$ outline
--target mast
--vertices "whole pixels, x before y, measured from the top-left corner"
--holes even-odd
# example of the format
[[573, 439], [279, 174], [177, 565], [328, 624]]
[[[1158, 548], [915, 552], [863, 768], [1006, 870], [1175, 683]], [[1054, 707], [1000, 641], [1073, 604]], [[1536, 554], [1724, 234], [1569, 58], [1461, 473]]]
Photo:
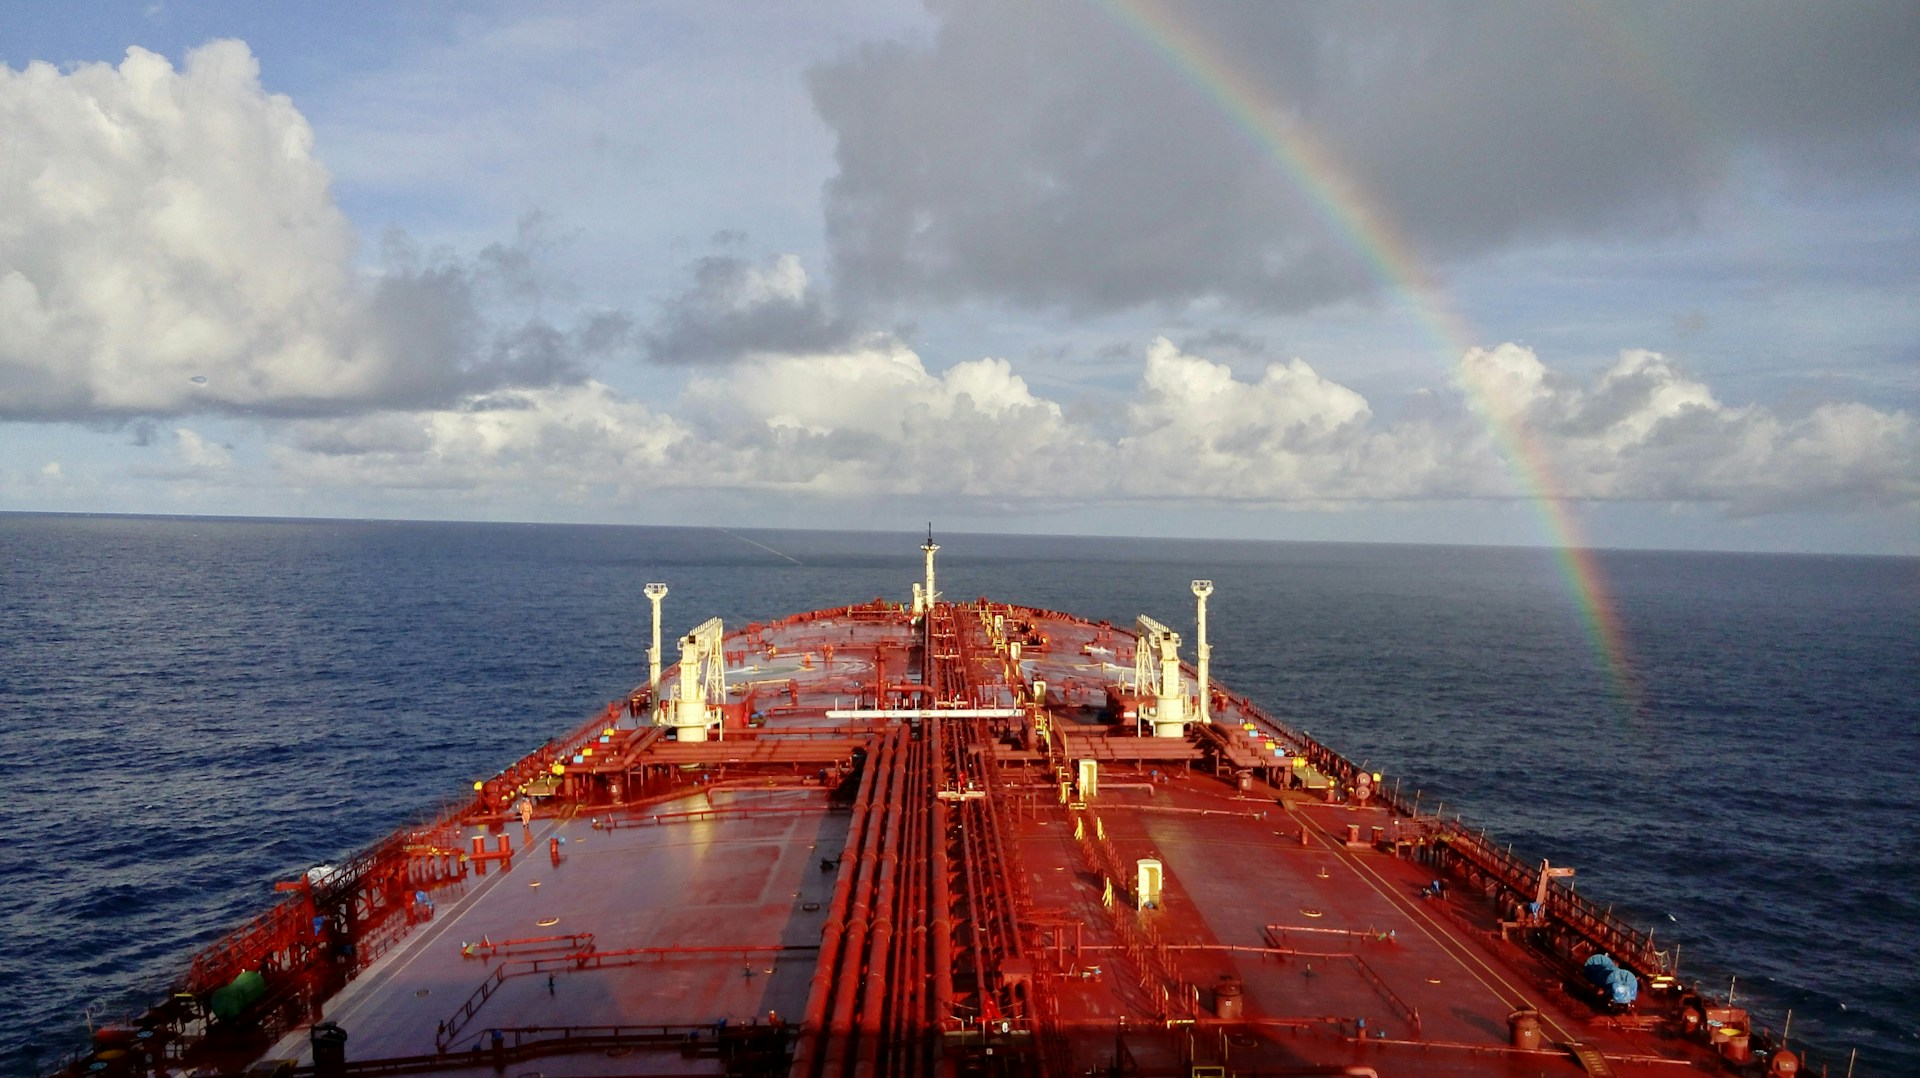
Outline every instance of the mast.
[[921, 548], [925, 553], [925, 573], [924, 600], [929, 610], [936, 599], [934, 555], [940, 547], [933, 541], [932, 525], [929, 521], [926, 541]]

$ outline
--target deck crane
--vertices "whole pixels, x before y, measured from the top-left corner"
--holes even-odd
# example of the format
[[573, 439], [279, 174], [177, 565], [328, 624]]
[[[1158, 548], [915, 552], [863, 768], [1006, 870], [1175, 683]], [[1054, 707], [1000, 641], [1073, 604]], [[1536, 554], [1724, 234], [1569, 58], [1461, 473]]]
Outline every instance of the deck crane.
[[683, 742], [706, 741], [708, 728], [721, 722], [725, 697], [723, 638], [722, 619], [714, 617], [699, 625], [680, 641], [680, 677], [677, 693], [663, 701], [654, 724], [674, 728], [676, 738]]
[[[1143, 717], [1152, 724], [1154, 737], [1178, 738], [1184, 735], [1186, 723], [1190, 721], [1189, 702], [1184, 690], [1178, 651], [1181, 640], [1180, 635], [1148, 615], [1142, 614], [1137, 618], [1138, 641], [1135, 648], [1135, 685], [1137, 690], [1152, 686], [1154, 702]], [[1157, 652], [1159, 669], [1156, 676], [1153, 656]]]
[[1575, 877], [1575, 870], [1570, 867], [1553, 867], [1548, 859], [1543, 859], [1540, 870], [1538, 885], [1529, 913], [1538, 918], [1544, 918], [1551, 880], [1557, 878], [1565, 879]]

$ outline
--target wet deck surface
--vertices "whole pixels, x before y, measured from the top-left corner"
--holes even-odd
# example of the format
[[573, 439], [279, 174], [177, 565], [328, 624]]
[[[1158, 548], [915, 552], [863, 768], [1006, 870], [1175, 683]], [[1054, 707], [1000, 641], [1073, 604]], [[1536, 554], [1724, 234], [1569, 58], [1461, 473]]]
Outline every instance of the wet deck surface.
[[[1608, 1055], [1616, 1073], [1672, 1073], [1674, 1063], [1632, 1060], [1663, 1051], [1649, 1037], [1593, 1027], [1591, 1013], [1533, 985], [1501, 946], [1446, 911], [1457, 902], [1419, 897], [1432, 874], [1411, 858], [1344, 842], [1348, 822], [1360, 822], [1363, 836], [1386, 817], [1382, 810], [1327, 806], [1303, 798], [1243, 798], [1221, 786], [1216, 793], [1163, 774], [1158, 784], [1102, 796], [1088, 806], [1124, 864], [1155, 857], [1166, 866], [1165, 890], [1157, 909], [1121, 912], [1158, 932], [1169, 962], [1195, 985], [1208, 986], [1232, 976], [1244, 984], [1242, 1019], [1230, 1034], [1229, 1053], [1244, 1066], [1280, 1067], [1333, 1062], [1372, 1065], [1383, 1074], [1498, 1074], [1583, 1073], [1563, 1049], [1522, 1054], [1510, 1048], [1507, 1014], [1523, 1006], [1539, 1009], [1545, 1041], [1595, 1043]], [[1116, 938], [1101, 876], [1090, 868], [1065, 819], [1041, 817], [1021, 829], [1022, 854], [1036, 908], [1081, 923], [1079, 953], [1065, 934], [1062, 961], [1071, 974], [1058, 988], [1062, 1016], [1090, 1046], [1112, 1041], [1152, 1006]], [[1129, 1050], [1143, 1062], [1172, 1063], [1159, 1035], [1128, 1035]], [[1204, 987], [1198, 1000], [1201, 1028], [1208, 1026], [1216, 1000]], [[1122, 781], [1147, 778], [1108, 770], [1105, 777]]]
[[[1221, 693], [1212, 719], [1228, 734], [1209, 750], [1202, 739], [1139, 737], [1095, 721], [1108, 684], [1133, 672], [1131, 634], [1062, 618], [1040, 624], [1048, 638], [976, 690], [972, 708], [1015, 704], [1042, 681], [1059, 741], [1051, 748], [1005, 730], [981, 742], [999, 786], [982, 791], [946, 773], [942, 789], [990, 798], [1008, 830], [1026, 932], [1029, 962], [1057, 1017], [1059, 1073], [1081, 1073], [1125, 1055], [1149, 1070], [1212, 1060], [1246, 1071], [1315, 1065], [1368, 1065], [1383, 1075], [1584, 1074], [1564, 1045], [1596, 1044], [1618, 1074], [1672, 1074], [1688, 1064], [1652, 1035], [1607, 1028], [1553, 985], [1461, 898], [1421, 898], [1435, 871], [1392, 841], [1398, 826], [1384, 809], [1330, 802], [1320, 791], [1292, 787], [1291, 748], [1249, 703]], [[494, 863], [325, 1006], [324, 1016], [349, 1030], [351, 1059], [445, 1054], [448, 1072], [496, 1073], [483, 1057], [493, 1028], [611, 1027], [686, 1030], [801, 1020], [837, 884], [853, 816], [828, 802], [833, 780], [903, 720], [833, 721], [826, 713], [923, 705], [913, 632], [901, 617], [807, 617], [728, 638], [727, 685], [752, 719], [709, 743], [670, 742], [639, 720], [621, 721], [588, 771], [627, 768], [637, 759], [677, 792], [644, 804], [546, 805], [532, 824], [467, 830], [509, 835], [517, 851], [509, 867]], [[540, 1074], [723, 1073], [722, 1063], [662, 1046], [544, 1057]], [[1070, 805], [1057, 794], [1062, 760], [1097, 760], [1099, 792]], [[1164, 892], [1152, 909], [1129, 905], [1130, 875], [1142, 857], [1164, 864]], [[1512, 1050], [1506, 1016], [1521, 1006], [1540, 1010], [1545, 1050]], [[1245, 986], [1240, 1018], [1220, 1023], [1214, 987], [1230, 976]], [[285, 1039], [273, 1054], [308, 1059], [304, 1030]], [[933, 1018], [951, 1030], [979, 1019], [960, 1012]], [[1347, 842], [1350, 825], [1367, 841], [1381, 827], [1387, 846]], [[1169, 984], [1197, 986], [1191, 999], [1168, 999]], [[1244, 789], [1219, 758], [1253, 774]]]
[[[846, 815], [829, 812], [819, 791], [770, 794], [722, 790], [659, 805], [661, 812], [684, 812], [707, 807], [813, 809], [807, 813], [762, 818], [744, 815], [606, 828], [587, 818], [537, 821], [532, 829], [507, 828], [522, 850], [506, 870], [496, 866], [472, 880], [464, 897], [447, 905], [327, 1005], [324, 1016], [349, 1030], [353, 1058], [432, 1055], [442, 1021], [458, 1027], [451, 1053], [484, 1047], [491, 1027], [695, 1026], [768, 1020], [770, 1014], [797, 1016], [804, 1006], [825, 913], [803, 907], [825, 905], [835, 880], [818, 865], [823, 856], [837, 856], [846, 838]], [[589, 969], [564, 960], [564, 944], [511, 943], [573, 933], [592, 933], [592, 949], [604, 955], [645, 947], [670, 953], [612, 957]], [[469, 999], [504, 967], [507, 976], [471, 1016], [452, 1021]], [[280, 1053], [309, 1058], [299, 1038], [290, 1038]], [[466, 957], [470, 944], [501, 948], [487, 957]], [[547, 853], [553, 837], [563, 842], [559, 863]]]

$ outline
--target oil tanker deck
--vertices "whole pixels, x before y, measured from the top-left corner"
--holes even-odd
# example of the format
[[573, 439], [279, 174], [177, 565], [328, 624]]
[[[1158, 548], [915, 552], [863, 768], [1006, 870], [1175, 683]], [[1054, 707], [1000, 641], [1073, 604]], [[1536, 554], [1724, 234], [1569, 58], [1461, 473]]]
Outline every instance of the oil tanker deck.
[[1457, 823], [1420, 814], [1384, 781], [1209, 680], [1205, 581], [1193, 581], [1199, 641], [1188, 664], [1178, 635], [1147, 615], [1128, 628], [984, 599], [956, 604], [937, 595], [932, 540], [910, 606], [877, 600], [727, 631], [715, 618], [681, 639], [679, 663], [663, 670], [658, 630], [664, 585], [647, 586], [655, 617], [648, 683], [476, 788], [461, 807], [281, 887], [282, 901], [198, 956], [171, 996], [134, 1023], [101, 1031], [74, 1074], [956, 1075], [973, 1074], [1303, 1075], [1794, 1074], [1799, 1062], [1737, 1009], [1680, 981], [1654, 940], [1572, 892], [1564, 868], [1524, 863]]

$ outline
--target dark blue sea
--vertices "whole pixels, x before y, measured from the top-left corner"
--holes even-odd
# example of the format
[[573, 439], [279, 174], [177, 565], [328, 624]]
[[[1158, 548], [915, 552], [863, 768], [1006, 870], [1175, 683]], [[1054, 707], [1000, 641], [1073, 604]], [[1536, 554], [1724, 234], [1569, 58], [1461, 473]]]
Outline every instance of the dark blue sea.
[[[1629, 552], [1600, 553], [1639, 700], [1626, 702], [1553, 555], [1536, 549], [940, 535], [941, 590], [953, 599], [983, 595], [1126, 623], [1143, 610], [1191, 632], [1190, 578], [1210, 576], [1214, 676], [1319, 738], [1534, 857], [1577, 867], [1576, 887], [1681, 949], [1681, 972], [1736, 994], [1776, 1029], [1791, 1009], [1792, 1031], [1837, 1078], [1857, 1046], [1860, 1074], [1920, 1074], [1920, 559]], [[128, 1015], [160, 993], [196, 950], [273, 900], [272, 884], [357, 849], [441, 804], [643, 680], [649, 615], [642, 585], [665, 580], [669, 635], [718, 613], [730, 624], [881, 596], [903, 601], [920, 572], [919, 535], [491, 524], [0, 515], [0, 780], [10, 823], [0, 847], [0, 1073], [31, 1074], [85, 1043], [88, 1017]]]

